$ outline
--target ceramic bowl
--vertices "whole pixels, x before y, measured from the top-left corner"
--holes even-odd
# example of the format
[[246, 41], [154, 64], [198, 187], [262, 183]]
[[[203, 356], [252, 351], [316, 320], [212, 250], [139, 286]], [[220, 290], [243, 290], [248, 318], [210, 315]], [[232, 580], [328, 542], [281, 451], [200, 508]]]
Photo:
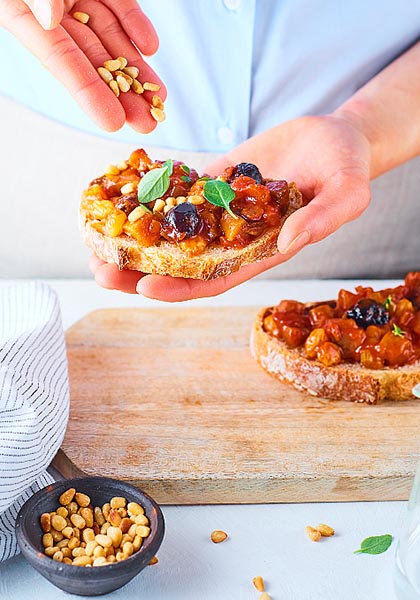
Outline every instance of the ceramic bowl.
[[[149, 496], [134, 486], [115, 479], [99, 477], [85, 477], [87, 478], [69, 479], [56, 482], [35, 493], [21, 508], [16, 521], [16, 530], [17, 540], [23, 555], [36, 570], [57, 587], [69, 593], [85, 596], [101, 595], [118, 589], [127, 583], [146, 567], [161, 545], [165, 529], [163, 516], [157, 503]], [[115, 496], [127, 498], [127, 502], [137, 502], [143, 507], [150, 523], [151, 534], [144, 539], [142, 547], [130, 557], [120, 562], [111, 563], [104, 566], [90, 568], [60, 563], [45, 555], [43, 551], [42, 538], [43, 532], [40, 525], [40, 514], [55, 511], [59, 504], [59, 496], [68, 488], [75, 488], [77, 492], [85, 493], [91, 498], [92, 506], [101, 506]]]

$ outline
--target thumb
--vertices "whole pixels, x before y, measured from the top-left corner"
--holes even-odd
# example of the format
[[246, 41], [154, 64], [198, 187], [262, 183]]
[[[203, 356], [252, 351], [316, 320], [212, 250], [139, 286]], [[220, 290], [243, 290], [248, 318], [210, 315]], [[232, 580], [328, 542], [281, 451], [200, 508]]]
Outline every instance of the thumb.
[[51, 30], [57, 27], [60, 23], [64, 14], [64, 0], [25, 0], [25, 1], [44, 30]]

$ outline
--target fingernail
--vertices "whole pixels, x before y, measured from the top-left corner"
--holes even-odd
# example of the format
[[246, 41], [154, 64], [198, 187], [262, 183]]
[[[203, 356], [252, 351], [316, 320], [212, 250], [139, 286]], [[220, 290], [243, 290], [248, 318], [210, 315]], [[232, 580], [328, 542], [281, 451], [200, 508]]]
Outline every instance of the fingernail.
[[51, 28], [52, 22], [52, 8], [51, 3], [47, 0], [35, 0], [34, 5], [34, 13], [36, 18], [43, 28], [47, 30]]
[[305, 230], [299, 234], [290, 242], [286, 244], [282, 242], [280, 243], [278, 248], [280, 253], [283, 254], [296, 253], [302, 248], [310, 241], [311, 235], [309, 231]]

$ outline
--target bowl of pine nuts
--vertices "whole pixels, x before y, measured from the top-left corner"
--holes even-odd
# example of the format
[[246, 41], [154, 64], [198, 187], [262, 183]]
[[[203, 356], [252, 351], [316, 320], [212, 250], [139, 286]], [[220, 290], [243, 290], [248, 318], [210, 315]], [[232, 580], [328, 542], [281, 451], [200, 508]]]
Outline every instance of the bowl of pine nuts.
[[98, 477], [86, 477], [55, 482], [34, 494], [22, 507], [16, 520], [16, 534], [18, 543], [23, 555], [36, 570], [58, 588], [70, 593], [86, 596], [101, 595], [115, 590], [126, 584], [152, 561], [162, 542], [165, 528], [163, 516], [158, 504], [149, 496], [134, 486], [115, 479]]

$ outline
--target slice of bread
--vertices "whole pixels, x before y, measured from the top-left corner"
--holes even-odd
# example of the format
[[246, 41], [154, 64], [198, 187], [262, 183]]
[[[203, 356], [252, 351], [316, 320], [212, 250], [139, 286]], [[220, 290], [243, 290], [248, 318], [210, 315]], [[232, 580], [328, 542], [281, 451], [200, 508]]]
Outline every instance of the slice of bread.
[[420, 382], [420, 362], [396, 368], [385, 367], [379, 370], [368, 369], [357, 363], [344, 363], [334, 366], [327, 366], [318, 361], [307, 358], [302, 348], [289, 348], [286, 343], [266, 333], [263, 327], [263, 319], [268, 309], [264, 308], [258, 314], [252, 329], [250, 345], [252, 354], [259, 364], [270, 374], [281, 381], [292, 384], [297, 390], [304, 390], [313, 395], [331, 399], [373, 404], [387, 400], [398, 401], [415, 399], [412, 390], [413, 386]]
[[294, 183], [289, 183], [289, 207], [282, 219], [280, 225], [267, 231], [248, 245], [241, 249], [224, 248], [216, 244], [211, 244], [202, 254], [190, 257], [180, 248], [176, 244], [165, 241], [160, 241], [155, 245], [146, 247], [142, 246], [132, 238], [126, 235], [122, 235], [114, 238], [106, 236], [95, 230], [83, 215], [80, 219], [80, 228], [82, 237], [87, 246], [93, 250], [98, 257], [107, 262], [116, 264], [121, 269], [128, 269], [149, 273], [208, 280], [217, 278], [239, 270], [241, 266], [273, 256], [277, 251], [276, 241], [281, 228], [286, 219], [294, 212], [303, 205], [302, 196]]

